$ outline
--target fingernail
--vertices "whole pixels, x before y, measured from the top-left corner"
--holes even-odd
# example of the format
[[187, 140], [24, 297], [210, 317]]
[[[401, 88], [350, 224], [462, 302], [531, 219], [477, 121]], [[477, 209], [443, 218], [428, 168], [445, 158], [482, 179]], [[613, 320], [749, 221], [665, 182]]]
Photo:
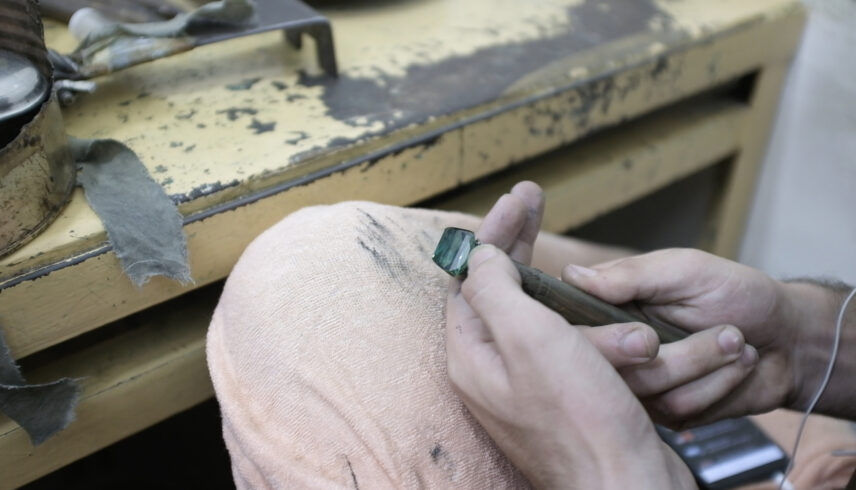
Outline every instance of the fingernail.
[[651, 340], [645, 330], [639, 329], [635, 329], [623, 336], [620, 342], [620, 348], [626, 356], [636, 359], [650, 359], [656, 355], [656, 346]]
[[592, 269], [577, 265], [570, 264], [567, 267], [571, 275], [571, 276], [578, 277], [580, 276], [585, 277], [591, 277], [597, 274], [597, 271]]
[[735, 327], [727, 327], [718, 335], [718, 342], [725, 354], [738, 354], [743, 347], [743, 339], [742, 337]]
[[757, 351], [752, 345], [746, 344], [744, 348], [743, 352], [739, 360], [743, 365], [747, 367], [751, 367], [758, 363], [759, 356]]
[[497, 251], [495, 247], [486, 243], [485, 245], [479, 245], [471, 251], [468, 261], [468, 268], [472, 269], [477, 268], [480, 264], [489, 259], [497, 254]]

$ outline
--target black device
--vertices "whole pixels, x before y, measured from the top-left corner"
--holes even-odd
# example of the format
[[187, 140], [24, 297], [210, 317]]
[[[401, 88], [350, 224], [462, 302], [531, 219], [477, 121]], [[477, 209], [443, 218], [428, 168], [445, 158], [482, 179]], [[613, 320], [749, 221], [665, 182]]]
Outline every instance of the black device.
[[674, 431], [657, 425], [657, 430], [661, 437], [682, 459], [690, 469], [702, 489], [717, 490], [729, 489], [739, 485], [771, 479], [777, 473], [783, 473], [788, 465], [788, 458], [785, 452], [762, 431], [756, 424], [746, 417], [732, 419], [728, 419], [682, 431]]

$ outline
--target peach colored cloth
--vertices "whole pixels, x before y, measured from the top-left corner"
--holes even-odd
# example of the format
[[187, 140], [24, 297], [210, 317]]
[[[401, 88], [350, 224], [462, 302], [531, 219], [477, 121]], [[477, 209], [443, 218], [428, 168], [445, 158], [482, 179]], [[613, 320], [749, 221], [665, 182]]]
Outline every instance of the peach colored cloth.
[[446, 379], [443, 323], [447, 276], [431, 262], [431, 251], [444, 226], [455, 224], [474, 228], [476, 220], [416, 210], [395, 210], [368, 203], [303, 209], [262, 234], [250, 245], [231, 274], [213, 318], [208, 339], [208, 361], [223, 415], [224, 434], [232, 459], [235, 480], [240, 488], [459, 488], [520, 487], [525, 483], [453, 394]]
[[[851, 422], [813, 415], [809, 419], [799, 448], [795, 465], [788, 479], [796, 489], [829, 490], [844, 488], [856, 468], [856, 456], [831, 456], [837, 450], [856, 451], [856, 425]], [[777, 410], [770, 413], [752, 417], [755, 422], [774, 440], [790, 453], [793, 446], [800, 420], [803, 414], [787, 410]], [[753, 485], [751, 490], [776, 489], [776, 485]]]
[[[361, 202], [309, 208], [296, 212], [258, 237], [247, 249], [229, 277], [208, 333], [208, 363], [222, 412], [224, 437], [231, 456], [235, 482], [239, 488], [526, 488], [528, 483], [504, 457], [450, 389], [445, 372], [444, 307], [448, 278], [429, 258], [444, 226], [476, 227], [478, 219], [458, 214], [391, 207]], [[536, 265], [555, 268], [555, 264], [537, 263], [538, 257], [590, 264], [596, 251], [577, 245], [564, 248], [556, 236], [544, 235], [536, 249]]]

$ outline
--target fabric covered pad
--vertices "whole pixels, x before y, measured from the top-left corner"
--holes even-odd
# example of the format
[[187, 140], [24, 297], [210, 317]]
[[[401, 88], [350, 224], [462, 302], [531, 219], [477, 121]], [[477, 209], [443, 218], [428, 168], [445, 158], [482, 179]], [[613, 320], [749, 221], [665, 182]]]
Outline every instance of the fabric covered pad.
[[[433, 249], [446, 225], [476, 229], [479, 219], [459, 214], [398, 208], [359, 202], [301, 209], [264, 233], [249, 246], [228, 279], [208, 335], [208, 363], [222, 411], [224, 437], [232, 459], [234, 478], [239, 488], [525, 488], [529, 485], [501, 454], [451, 390], [446, 377], [444, 341], [445, 298], [449, 277], [430, 261]], [[854, 465], [828, 454], [830, 450], [856, 444], [856, 436], [843, 421], [833, 421], [837, 425], [811, 432], [802, 445], [806, 464], [820, 468], [835, 465], [834, 474], [797, 467], [794, 472], [799, 488], [826, 488]], [[542, 233], [536, 245], [534, 265], [556, 275], [559, 265], [572, 261], [585, 265], [615, 257], [615, 252]], [[789, 448], [795, 424], [774, 415], [764, 427]], [[839, 433], [833, 446], [825, 443], [829, 431]]]
[[462, 216], [415, 210], [398, 210], [365, 202], [303, 209], [267, 231], [250, 245], [228, 280], [208, 336], [208, 362], [223, 414], [224, 435], [232, 457], [235, 481], [240, 488], [379, 488], [448, 487], [519, 488], [525, 481], [505, 459], [451, 391], [445, 375], [444, 306], [448, 278], [431, 260], [432, 249], [445, 226], [477, 227], [478, 221]]

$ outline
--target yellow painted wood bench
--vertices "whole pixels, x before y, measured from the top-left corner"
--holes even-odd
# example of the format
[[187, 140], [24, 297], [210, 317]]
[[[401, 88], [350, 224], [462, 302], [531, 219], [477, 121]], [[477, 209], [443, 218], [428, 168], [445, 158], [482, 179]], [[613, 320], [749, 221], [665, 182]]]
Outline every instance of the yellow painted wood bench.
[[[204, 361], [204, 334], [217, 291], [204, 291], [173, 299], [226, 277], [245, 246], [261, 231], [302, 206], [357, 199], [412, 206], [432, 197], [435, 207], [481, 213], [516, 180], [533, 179], [545, 186], [549, 204], [544, 228], [563, 232], [709, 167], [719, 165], [726, 171], [701, 246], [728, 257], [735, 254], [783, 79], [801, 33], [804, 16], [797, 0], [721, 1], [549, 0], [415, 0], [326, 10], [334, 28], [340, 79], [323, 78], [310, 49], [299, 52], [287, 47], [277, 32], [207, 46], [98, 79], [98, 91], [63, 110], [68, 132], [76, 137], [108, 137], [123, 141], [135, 151], [183, 212], [194, 284], [185, 286], [159, 278], [138, 289], [125, 277], [102, 228], [79, 189], [61, 216], [36, 239], [0, 262], [0, 327], [29, 380], [85, 376], [77, 420], [65, 431], [36, 449], [14, 423], [0, 416], [0, 488], [26, 483], [212, 396]], [[48, 46], [67, 51], [75, 45], [63, 25], [47, 24]], [[477, 181], [465, 191], [437, 199], [439, 195]]]

